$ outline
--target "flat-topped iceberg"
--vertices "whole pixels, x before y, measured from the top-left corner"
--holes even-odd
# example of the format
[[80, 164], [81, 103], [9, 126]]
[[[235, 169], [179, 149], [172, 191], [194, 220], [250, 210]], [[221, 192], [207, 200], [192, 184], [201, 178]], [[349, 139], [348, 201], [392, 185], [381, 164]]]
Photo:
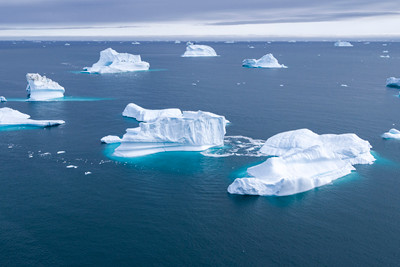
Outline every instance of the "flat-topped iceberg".
[[103, 143], [110, 144], [115, 143], [119, 143], [121, 142], [121, 138], [117, 136], [113, 135], [109, 135], [107, 136], [106, 136], [102, 138], [101, 137], [101, 142]]
[[4, 96], [0, 96], [0, 102], [7, 102], [7, 100]]
[[180, 109], [174, 108], [163, 109], [157, 110], [146, 109], [139, 106], [133, 103], [131, 103], [127, 105], [122, 114], [123, 116], [135, 118], [138, 121], [142, 121], [146, 122], [154, 120], [161, 117], [181, 117], [182, 113]]
[[400, 139], [400, 131], [396, 129], [393, 128], [388, 131], [390, 132], [387, 132], [383, 134], [382, 133], [382, 138], [387, 139]]
[[97, 73], [101, 74], [106, 73], [111, 73], [130, 72], [135, 71], [148, 70], [150, 66], [149, 62], [142, 61], [140, 55], [135, 55], [127, 53], [119, 53], [111, 48], [108, 48], [100, 52], [100, 57], [99, 61], [92, 65], [92, 67], [85, 67], [83, 72], [93, 73]]
[[0, 108], [0, 126], [14, 126], [18, 125], [25, 126], [32, 126], [45, 127], [58, 125], [66, 123], [62, 120], [34, 120], [29, 118], [31, 117], [27, 114], [25, 114], [13, 109], [5, 107], [6, 108]]
[[200, 111], [195, 112], [191, 111], [184, 111], [180, 117], [160, 117], [149, 122], [141, 122], [137, 128], [127, 128], [126, 133], [120, 141], [114, 136], [109, 136], [101, 141], [111, 143], [118, 140], [121, 144], [115, 150], [113, 155], [119, 157], [135, 157], [162, 152], [171, 151], [202, 151], [217, 146], [223, 146], [224, 142], [225, 129], [227, 121], [224, 116], [220, 116], [212, 113]]
[[55, 99], [64, 97], [65, 88], [60, 85], [57, 82], [53, 81], [45, 76], [42, 76], [37, 73], [26, 73], [27, 84], [28, 82], [26, 90], [28, 94], [29, 101], [43, 101]]
[[350, 42], [344, 41], [338, 41], [334, 43], [334, 46], [339, 47], [353, 47], [353, 46]]
[[188, 42], [187, 45], [185, 53], [181, 56], [184, 57], [214, 57], [218, 56], [216, 52], [212, 47], [205, 45], [197, 45], [193, 44], [190, 42]]
[[265, 55], [259, 59], [247, 59], [243, 60], [242, 65], [243, 67], [252, 68], [286, 68], [288, 67], [282, 64], [279, 64], [278, 60], [273, 56], [274, 55], [270, 53]]
[[386, 82], [386, 86], [389, 87], [400, 88], [400, 78], [390, 77], [388, 78], [387, 78]]
[[242, 178], [237, 178], [228, 188], [228, 192], [232, 194], [257, 195], [262, 195], [267, 196], [271, 195], [280, 196], [290, 195], [306, 191], [329, 183], [350, 173], [355, 169], [352, 165], [359, 164], [372, 164], [375, 159], [370, 152], [371, 146], [368, 141], [363, 140], [354, 134], [339, 134], [341, 135], [330, 134], [318, 135], [307, 129], [302, 129], [291, 131], [278, 134], [268, 139], [259, 151], [268, 156], [275, 156], [268, 159], [266, 161], [247, 170], [248, 177]]

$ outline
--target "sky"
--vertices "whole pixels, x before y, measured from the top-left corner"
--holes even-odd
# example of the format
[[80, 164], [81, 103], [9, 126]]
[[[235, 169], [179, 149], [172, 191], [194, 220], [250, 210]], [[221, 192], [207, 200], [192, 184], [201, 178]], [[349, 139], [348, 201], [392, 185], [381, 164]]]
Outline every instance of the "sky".
[[368, 38], [400, 38], [400, 9], [399, 0], [262, 0], [206, 0], [198, 1], [186, 0], [32, 0], [0, 0], [0, 38], [55, 37], [53, 38], [70, 37], [92, 39], [96, 37], [123, 38], [160, 39], [188, 38], [193, 37], [215, 39], [234, 39], [291, 38]]

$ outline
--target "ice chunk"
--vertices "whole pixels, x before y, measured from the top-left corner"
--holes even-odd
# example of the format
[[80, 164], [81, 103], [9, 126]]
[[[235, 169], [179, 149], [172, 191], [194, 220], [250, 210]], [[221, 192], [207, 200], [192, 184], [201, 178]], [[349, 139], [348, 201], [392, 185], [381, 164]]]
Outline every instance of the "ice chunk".
[[182, 43], [181, 42], [180, 40], [177, 40], [173, 43], [178, 44]]
[[58, 125], [66, 123], [62, 120], [36, 120], [30, 119], [30, 116], [13, 109], [4, 107], [6, 108], [0, 108], [0, 126], [11, 126], [15, 125], [34, 126], [45, 127]]
[[349, 174], [354, 169], [353, 164], [372, 164], [375, 159], [370, 152], [371, 146], [368, 141], [363, 140], [354, 134], [344, 134], [338, 135], [332, 134], [318, 135], [307, 129], [302, 129], [291, 131], [278, 134], [268, 139], [259, 151], [268, 156], [278, 156], [267, 159], [266, 161], [247, 170], [248, 177], [242, 178], [237, 178], [228, 188], [228, 192], [232, 194], [263, 195], [271, 195], [282, 196], [294, 194], [302, 192], [327, 184], [334, 180]]
[[185, 53], [181, 56], [184, 57], [214, 57], [218, 56], [216, 52], [212, 47], [205, 45], [197, 45], [193, 44], [190, 42], [188, 42], [187, 45]]
[[386, 82], [386, 86], [389, 87], [400, 88], [400, 78], [390, 77], [388, 78], [387, 78]]
[[0, 102], [7, 102], [7, 100], [4, 96], [0, 96]]
[[66, 151], [57, 151], [57, 154], [62, 154], [66, 153]]
[[387, 139], [400, 139], [400, 131], [396, 129], [393, 128], [388, 131], [390, 132], [387, 132], [383, 134], [382, 133], [382, 138]]
[[223, 146], [224, 142], [225, 129], [227, 121], [224, 116], [220, 116], [212, 113], [200, 111], [195, 112], [191, 111], [184, 111], [180, 117], [160, 117], [149, 122], [141, 122], [137, 128], [128, 128], [121, 141], [121, 145], [115, 149], [114, 155], [120, 157], [134, 157], [169, 151], [202, 151], [214, 146]]
[[139, 42], [135, 41], [130, 44], [136, 45], [139, 45], [141, 43]]
[[265, 55], [259, 59], [247, 59], [243, 60], [242, 65], [243, 67], [252, 68], [287, 68], [285, 65], [281, 64], [279, 64], [278, 60], [272, 55], [274, 54], [267, 54]]
[[65, 167], [68, 168], [75, 168], [75, 169], [79, 167], [75, 165], [69, 165]]
[[160, 117], [180, 117], [182, 114], [181, 110], [176, 108], [173, 108], [157, 110], [145, 109], [133, 103], [131, 103], [127, 105], [122, 114], [123, 116], [135, 118], [136, 120], [145, 122], [150, 121], [156, 119]]
[[380, 55], [381, 58], [390, 58], [390, 56], [388, 55]]
[[338, 41], [334, 43], [334, 46], [339, 47], [353, 47], [353, 46], [350, 42], [344, 41]]
[[68, 43], [63, 44], [66, 46], [70, 46], [70, 44]]
[[148, 70], [150, 66], [149, 62], [142, 61], [140, 55], [135, 55], [127, 53], [119, 53], [112, 49], [108, 48], [100, 52], [100, 57], [99, 61], [92, 65], [92, 67], [85, 67], [83, 72], [94, 73], [113, 73], [128, 72], [144, 70]]
[[107, 135], [109, 136], [106, 136], [102, 138], [101, 137], [101, 142], [109, 144], [114, 143], [119, 143], [121, 142], [121, 138], [117, 136], [111, 135]]
[[29, 101], [43, 101], [55, 99], [64, 97], [65, 89], [56, 82], [53, 81], [45, 76], [42, 76], [36, 73], [30, 73], [26, 74], [27, 84], [26, 92], [28, 93]]

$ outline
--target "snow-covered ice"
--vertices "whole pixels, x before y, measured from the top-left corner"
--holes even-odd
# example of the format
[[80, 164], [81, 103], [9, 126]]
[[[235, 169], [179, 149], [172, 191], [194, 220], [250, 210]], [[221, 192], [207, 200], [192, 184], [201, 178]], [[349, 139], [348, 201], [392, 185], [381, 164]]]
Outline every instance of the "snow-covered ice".
[[108, 48], [100, 52], [100, 57], [99, 61], [92, 65], [92, 67], [85, 67], [83, 72], [94, 73], [101, 73], [99, 74], [108, 73], [113, 73], [128, 72], [144, 70], [148, 70], [150, 66], [149, 62], [142, 61], [140, 55], [135, 55], [127, 53], [119, 53], [111, 48]]
[[284, 132], [276, 135], [268, 139], [260, 150], [260, 152], [267, 156], [275, 156], [258, 165], [248, 168], [247, 172], [248, 176], [244, 178], [237, 178], [228, 188], [228, 192], [232, 194], [259, 195], [272, 195], [281, 196], [290, 195], [306, 191], [329, 183], [348, 174], [355, 169], [352, 165], [359, 164], [372, 164], [375, 159], [370, 152], [371, 146], [368, 141], [363, 140], [354, 134], [339, 134], [341, 135], [329, 134], [319, 135], [307, 129], [301, 129], [299, 130]]
[[57, 154], [62, 154], [66, 153], [66, 151], [57, 151]]
[[44, 127], [60, 125], [66, 123], [62, 120], [34, 120], [29, 118], [31, 117], [27, 114], [22, 113], [16, 110], [10, 108], [4, 107], [5, 108], [0, 108], [0, 126], [13, 126], [17, 125], [32, 126]]
[[[126, 133], [120, 141], [121, 145], [115, 149], [113, 156], [124, 157], [134, 157], [169, 151], [202, 151], [217, 146], [223, 146], [224, 142], [224, 136], [226, 132], [225, 128], [228, 121], [224, 117], [209, 112], [197, 111], [184, 111], [180, 117], [160, 117], [149, 122], [141, 122], [137, 128], [127, 128]], [[112, 140], [116, 137], [101, 138], [104, 143], [110, 139]]]
[[218, 56], [216, 52], [212, 47], [205, 45], [198, 45], [188, 42], [185, 53], [181, 56], [184, 57], [214, 57]]
[[243, 60], [242, 65], [243, 67], [252, 68], [287, 68], [285, 65], [281, 64], [279, 64], [278, 60], [273, 56], [274, 55], [270, 53], [265, 55], [259, 59], [247, 59]]
[[7, 100], [4, 96], [0, 96], [0, 102], [7, 102]]
[[115, 143], [119, 143], [121, 142], [121, 138], [117, 136], [113, 135], [108, 135], [106, 136], [102, 138], [101, 137], [101, 142], [104, 143], [108, 144]]
[[382, 133], [382, 138], [387, 139], [400, 139], [400, 131], [396, 129], [393, 128], [388, 131], [390, 132], [387, 132], [383, 134]]
[[339, 47], [353, 47], [353, 46], [350, 42], [344, 41], [338, 41], [334, 43], [334, 46]]
[[131, 103], [127, 105], [122, 114], [123, 116], [135, 118], [138, 121], [143, 121], [145, 122], [150, 121], [156, 119], [160, 117], [178, 117], [182, 116], [182, 114], [181, 110], [176, 108], [172, 108], [156, 110], [146, 109], [139, 106], [133, 103]]
[[45, 76], [42, 76], [36, 73], [26, 73], [27, 84], [28, 82], [26, 90], [28, 94], [29, 101], [43, 101], [55, 99], [64, 97], [65, 88], [60, 85], [57, 82], [53, 81]]
[[388, 78], [387, 78], [386, 82], [386, 86], [389, 87], [400, 88], [400, 78], [390, 77]]

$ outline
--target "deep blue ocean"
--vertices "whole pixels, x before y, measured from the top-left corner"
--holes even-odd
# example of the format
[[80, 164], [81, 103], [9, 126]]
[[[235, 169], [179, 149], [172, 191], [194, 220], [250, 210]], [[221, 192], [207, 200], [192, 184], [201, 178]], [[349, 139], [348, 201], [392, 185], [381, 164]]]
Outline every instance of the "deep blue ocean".
[[[393, 127], [400, 129], [400, 105], [399, 90], [385, 87], [386, 77], [400, 77], [400, 43], [383, 42], [354, 42], [351, 48], [334, 47], [332, 42], [241, 42], [232, 44], [203, 42], [215, 48], [220, 58], [181, 58], [186, 45], [169, 42], [141, 42], [140, 46], [125, 42], [71, 42], [69, 47], [63, 42], [0, 42], [0, 94], [9, 99], [8, 103], [0, 103], [0, 107], [9, 107], [31, 115], [33, 119], [59, 119], [67, 121], [63, 126], [41, 129], [4, 128], [0, 130], [0, 266], [200, 266], [206, 265], [219, 266], [396, 266], [400, 260], [400, 141], [382, 139], [380, 135]], [[127, 128], [136, 127], [139, 123], [120, 114], [129, 102], [148, 108], [179, 108], [183, 110], [203, 110], [226, 116], [231, 122], [227, 129], [227, 136], [241, 136], [265, 140], [277, 133], [306, 127], [317, 133], [353, 133], [370, 142], [377, 160], [373, 165], [356, 165], [357, 171], [330, 184], [304, 193], [285, 197], [265, 197], [230, 195], [226, 188], [249, 166], [261, 162], [266, 158], [248, 156], [210, 157], [194, 152], [178, 152], [162, 153], [126, 161], [119, 161], [109, 157], [111, 147], [100, 143], [100, 138], [109, 134], [122, 136]], [[121, 52], [140, 54], [143, 60], [149, 62], [151, 70], [132, 73], [101, 75], [79, 73], [83, 67], [90, 66], [98, 60], [100, 51], [109, 47]], [[43, 74], [65, 87], [68, 101], [25, 103], [26, 72]], [[288, 69], [251, 69], [240, 67], [244, 58], [258, 58], [271, 52]], [[390, 58], [381, 58], [383, 49], [389, 51]], [[65, 168], [74, 164], [79, 168]]]

